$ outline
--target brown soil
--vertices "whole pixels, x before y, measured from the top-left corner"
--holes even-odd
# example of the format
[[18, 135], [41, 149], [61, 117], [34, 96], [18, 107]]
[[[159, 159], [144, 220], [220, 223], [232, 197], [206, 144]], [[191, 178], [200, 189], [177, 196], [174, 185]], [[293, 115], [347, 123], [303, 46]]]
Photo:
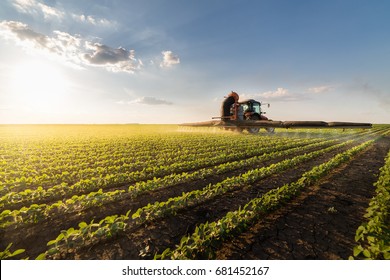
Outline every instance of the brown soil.
[[[252, 226], [250, 230], [231, 240], [226, 241], [217, 252], [217, 258], [222, 259], [331, 259], [348, 258], [354, 245], [354, 235], [357, 227], [361, 224], [365, 210], [374, 191], [373, 183], [377, 180], [379, 169], [384, 163], [384, 158], [390, 147], [390, 140], [388, 136], [378, 141], [370, 148], [344, 166], [335, 171], [318, 185], [310, 188], [300, 196]], [[281, 173], [262, 180], [252, 185], [233, 191], [202, 204], [184, 210], [175, 215], [134, 227], [115, 238], [60, 256], [67, 259], [151, 259], [156, 253], [160, 253], [167, 247], [173, 248], [183, 235], [191, 234], [196, 226], [207, 221], [213, 221], [222, 217], [229, 211], [235, 210], [253, 198], [261, 195], [271, 189], [296, 180], [313, 167], [326, 161], [346, 148], [325, 155]], [[0, 231], [0, 245], [5, 248], [12, 241], [15, 248], [25, 248], [27, 253], [17, 256], [34, 258], [47, 249], [46, 244], [49, 240], [55, 239], [61, 230], [76, 226], [81, 221], [97, 221], [106, 216], [116, 214], [124, 214], [130, 209], [135, 210], [154, 201], [162, 201], [185, 192], [201, 188], [210, 183], [218, 182], [229, 176], [240, 174], [249, 169], [242, 169], [229, 174], [219, 175], [186, 184], [181, 184], [171, 188], [165, 188], [143, 194], [134, 200], [124, 200], [102, 206], [89, 209], [81, 213], [70, 213], [54, 221], [49, 221], [20, 229]], [[281, 159], [280, 158], [263, 164], [268, 165]]]
[[[24, 226], [16, 228], [10, 227], [4, 230], [0, 230], [0, 246], [5, 247], [12, 241], [14, 248], [23, 248], [27, 251], [25, 255], [36, 257], [47, 249], [47, 242], [56, 238], [61, 230], [67, 229], [71, 227], [78, 228], [78, 224], [82, 221], [88, 222], [93, 220], [98, 221], [109, 215], [124, 214], [130, 210], [133, 212], [139, 208], [145, 206], [149, 203], [153, 203], [157, 201], [164, 201], [172, 197], [179, 196], [184, 192], [188, 192], [193, 190], [200, 189], [211, 183], [217, 183], [231, 176], [235, 176], [254, 168], [258, 168], [272, 164], [282, 160], [282, 158], [277, 158], [264, 162], [258, 165], [245, 168], [224, 174], [216, 175], [188, 183], [175, 185], [174, 187], [158, 189], [144, 193], [134, 199], [125, 196], [123, 199], [100, 206], [89, 208], [80, 212], [76, 212], [67, 213], [59, 217], [44, 221], [37, 224], [28, 224]], [[293, 157], [301, 153], [296, 153], [288, 157]], [[326, 148], [328, 145], [324, 145]]]
[[[264, 221], [254, 224], [249, 231], [223, 245], [217, 253], [217, 258], [222, 259], [333, 259], [348, 258], [354, 245], [354, 235], [363, 218], [364, 212], [374, 191], [373, 183], [377, 180], [378, 169], [384, 164], [384, 158], [390, 147], [389, 138], [377, 142], [369, 149], [344, 166], [338, 169], [318, 186], [313, 187], [286, 206], [266, 218], [266, 228]], [[177, 215], [146, 224], [108, 242], [103, 242], [85, 250], [66, 256], [71, 258], [90, 259], [135, 259], [152, 258], [155, 253], [160, 253], [166, 248], [179, 243], [181, 236], [192, 233], [197, 224], [219, 219], [229, 211], [234, 210], [255, 196], [259, 196], [268, 190], [297, 179], [306, 171], [330, 158], [334, 154], [330, 154], [323, 157], [301, 165], [280, 175], [276, 175], [261, 181], [252, 186], [229, 193], [210, 202], [186, 209]]]
[[249, 231], [225, 243], [217, 253], [217, 259], [294, 259], [302, 260], [307, 259], [346, 259], [352, 255], [353, 248], [356, 244], [354, 238], [357, 227], [363, 222], [363, 218], [370, 199], [374, 194], [375, 189], [372, 185], [376, 182], [380, 167], [384, 165], [384, 159], [390, 148], [390, 138], [386, 137], [376, 142], [374, 146], [334, 172], [319, 184], [311, 187], [301, 195], [277, 211], [254, 224]]

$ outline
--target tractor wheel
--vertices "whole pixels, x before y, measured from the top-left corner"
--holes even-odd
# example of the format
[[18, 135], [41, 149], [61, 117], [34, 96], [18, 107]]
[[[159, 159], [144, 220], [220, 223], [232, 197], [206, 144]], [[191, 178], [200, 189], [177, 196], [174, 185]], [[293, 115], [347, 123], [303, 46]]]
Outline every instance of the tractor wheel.
[[266, 129], [268, 133], [273, 134], [275, 130], [275, 128], [273, 127], [267, 127]]
[[[247, 131], [252, 134], [257, 134], [259, 132], [260, 128], [258, 127], [250, 127], [252, 128], [247, 128]], [[247, 118], [245, 119], [250, 120], [260, 120], [260, 117], [257, 115], [252, 115]]]

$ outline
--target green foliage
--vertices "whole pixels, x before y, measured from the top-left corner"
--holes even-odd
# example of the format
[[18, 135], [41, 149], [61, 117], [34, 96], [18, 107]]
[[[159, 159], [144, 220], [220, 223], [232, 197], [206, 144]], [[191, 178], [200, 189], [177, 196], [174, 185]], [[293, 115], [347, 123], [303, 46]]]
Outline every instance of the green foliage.
[[[167, 249], [160, 255], [156, 254], [154, 259], [164, 259], [168, 258], [175, 259], [197, 259], [202, 258], [211, 259], [215, 257], [214, 253], [216, 248], [221, 241], [246, 229], [249, 224], [258, 219], [259, 215], [267, 213], [275, 209], [295, 195], [301, 190], [314, 183], [327, 174], [334, 168], [347, 161], [359, 152], [374, 142], [368, 141], [360, 145], [352, 148], [343, 153], [337, 155], [327, 162], [315, 167], [311, 170], [307, 172], [297, 181], [272, 190], [260, 197], [253, 199], [249, 202], [241, 209], [226, 214], [226, 216], [215, 222], [202, 224], [197, 227], [192, 235], [183, 237], [179, 245], [173, 250]], [[363, 249], [363, 253], [368, 256], [371, 253]]]
[[[169, 215], [175, 215], [184, 209], [207, 201], [236, 189], [251, 185], [257, 181], [327, 153], [354, 143], [350, 136], [359, 138], [376, 136], [390, 131], [384, 128], [363, 132], [342, 132], [333, 130], [313, 131], [290, 130], [273, 136], [217, 133], [181, 133], [170, 127], [169, 132], [157, 126], [23, 126], [17, 128], [13, 126], [0, 126], [0, 222], [0, 228], [5, 231], [18, 229], [23, 230], [34, 224], [60, 222], [64, 215], [80, 215], [78, 226], [57, 232], [57, 237], [49, 241], [37, 259], [59, 258], [79, 248], [122, 234], [132, 227]], [[218, 245], [224, 238], [243, 230], [249, 225], [251, 212], [256, 217], [259, 213], [278, 207], [280, 201], [291, 198], [300, 191], [300, 186], [309, 184], [318, 179], [318, 173], [313, 173], [290, 185], [287, 191], [282, 187], [270, 193], [260, 204], [252, 203], [229, 215], [216, 226], [219, 230], [209, 233], [211, 222], [197, 230], [197, 241], [191, 245], [206, 243], [207, 245], [200, 255], [205, 258], [213, 258], [213, 252], [208, 249]], [[125, 215], [110, 215], [98, 221], [83, 221], [85, 211], [92, 207], [98, 208], [108, 203], [137, 199], [139, 195], [155, 190], [207, 179], [218, 174], [224, 174], [241, 169], [247, 169], [245, 173], [211, 184], [206, 183], [197, 190], [149, 204]], [[190, 242], [190, 236], [182, 239], [183, 244]], [[164, 258], [171, 254], [166, 249]], [[320, 167], [319, 172], [329, 172]], [[150, 254], [149, 249], [144, 248], [145, 253]], [[17, 250], [9, 254], [21, 253]]]
[[371, 259], [383, 259], [390, 260], [390, 227], [389, 223], [390, 201], [390, 151], [388, 152], [384, 166], [379, 170], [381, 171], [378, 180], [374, 185], [376, 188], [376, 195], [371, 200], [364, 216], [367, 220], [361, 225], [356, 229], [355, 240], [359, 244], [354, 247], [353, 254], [353, 258]]
[[13, 252], [10, 251], [11, 246], [12, 248], [12, 243], [10, 243], [6, 248], [4, 251], [0, 252], [0, 258], [1, 260], [13, 257], [23, 253], [26, 250], [22, 249], [18, 249]]

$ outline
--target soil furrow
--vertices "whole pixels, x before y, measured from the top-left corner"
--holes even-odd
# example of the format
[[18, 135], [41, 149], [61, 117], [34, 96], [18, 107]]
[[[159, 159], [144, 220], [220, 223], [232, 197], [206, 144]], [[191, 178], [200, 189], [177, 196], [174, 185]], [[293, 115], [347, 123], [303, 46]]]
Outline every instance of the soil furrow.
[[355, 245], [354, 238], [356, 229], [361, 224], [370, 199], [373, 195], [375, 190], [373, 185], [378, 177], [379, 169], [384, 163], [384, 159], [390, 147], [390, 137], [383, 137], [370, 148], [345, 165], [336, 170], [319, 184], [308, 188], [305, 192], [282, 208], [266, 217], [255, 224], [246, 232], [224, 244], [217, 254], [217, 259], [346, 259], [350, 256]]
[[[179, 243], [182, 236], [191, 233], [198, 224], [216, 220], [224, 216], [228, 212], [236, 209], [248, 202], [252, 198], [260, 196], [270, 189], [278, 187], [297, 179], [305, 172], [309, 170], [314, 166], [328, 160], [333, 156], [349, 148], [350, 147], [344, 147], [315, 159], [297, 166], [286, 171], [264, 179], [250, 186], [231, 192], [200, 205], [189, 207], [174, 216], [169, 216], [156, 221], [146, 223], [143, 227], [132, 230], [121, 236], [117, 239], [106, 242], [76, 253], [76, 255], [69, 255], [65, 258], [98, 259], [135, 259], [152, 258], [155, 253], [161, 253], [166, 247], [174, 247], [175, 244]], [[112, 250], [112, 246], [118, 249]]]
[[[79, 223], [82, 221], [88, 222], [92, 220], [98, 221], [110, 215], [123, 214], [130, 210], [134, 211], [141, 207], [145, 206], [149, 203], [153, 203], [157, 201], [165, 201], [172, 197], [180, 196], [183, 192], [187, 192], [202, 188], [211, 183], [212, 184], [219, 182], [229, 177], [238, 175], [254, 168], [260, 168], [284, 160], [280, 157], [275, 158], [265, 161], [255, 166], [246, 167], [235, 171], [217, 175], [198, 180], [195, 180], [188, 183], [178, 184], [174, 186], [166, 187], [146, 192], [133, 199], [125, 195], [123, 199], [118, 200], [99, 206], [93, 207], [77, 212], [66, 213], [58, 218], [48, 220], [32, 225], [23, 225], [22, 227], [13, 229], [9, 228], [0, 231], [0, 246], [7, 246], [9, 242], [13, 242], [15, 247], [24, 248], [27, 256], [36, 256], [46, 249], [46, 243], [51, 240], [55, 239], [59, 235], [60, 231], [72, 227], [77, 228]], [[302, 154], [302, 152], [297, 152], [287, 157], [290, 158]], [[320, 149], [321, 148], [312, 148], [304, 152], [308, 152]], [[327, 144], [321, 147], [323, 148], [330, 146], [331, 145]]]

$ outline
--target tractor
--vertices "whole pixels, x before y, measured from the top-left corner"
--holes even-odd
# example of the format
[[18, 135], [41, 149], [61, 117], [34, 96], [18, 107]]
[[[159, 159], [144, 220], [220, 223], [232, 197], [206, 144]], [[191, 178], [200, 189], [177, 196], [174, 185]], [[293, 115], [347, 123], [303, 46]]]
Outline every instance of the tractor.
[[[253, 99], [249, 99], [245, 100], [239, 102], [239, 97], [237, 93], [232, 91], [225, 99], [222, 104], [221, 109], [221, 114], [220, 118], [224, 121], [246, 121], [251, 120], [256, 121], [260, 120], [267, 121], [272, 121], [265, 116], [266, 112], [262, 111], [262, 105], [266, 104], [269, 109], [270, 105], [269, 103], [262, 103]], [[236, 130], [242, 132], [245, 128], [249, 133], [256, 134], [260, 131], [260, 127], [252, 127], [244, 128], [236, 127], [235, 131]], [[274, 133], [274, 127], [266, 127], [265, 129], [270, 133]]]
[[248, 99], [243, 101], [239, 101], [239, 97], [237, 93], [232, 91], [224, 100], [221, 107], [220, 117], [214, 117], [211, 119], [221, 119], [217, 121], [215, 120], [202, 122], [181, 124], [182, 126], [201, 127], [220, 127], [229, 130], [233, 130], [241, 132], [245, 130], [252, 134], [257, 134], [261, 128], [265, 128], [270, 133], [274, 133], [275, 127], [288, 129], [293, 128], [317, 128], [352, 129], [359, 129], [357, 128], [367, 129], [372, 128], [372, 123], [340, 122], [308, 121], [275, 121], [267, 118], [264, 111], [262, 111], [262, 105], [266, 105], [270, 107], [270, 103], [262, 103], [253, 99]]

